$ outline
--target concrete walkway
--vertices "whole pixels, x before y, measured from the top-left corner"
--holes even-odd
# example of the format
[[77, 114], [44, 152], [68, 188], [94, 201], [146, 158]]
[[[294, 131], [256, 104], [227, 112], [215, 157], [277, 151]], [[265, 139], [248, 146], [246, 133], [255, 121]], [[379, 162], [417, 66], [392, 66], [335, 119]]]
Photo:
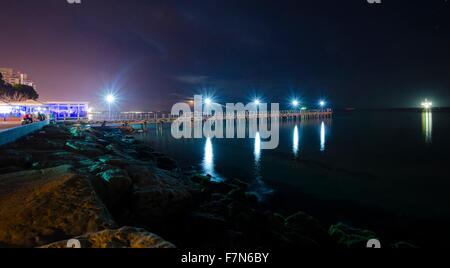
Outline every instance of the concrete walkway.
[[10, 121], [4, 122], [0, 121], [0, 131], [7, 129], [16, 127], [21, 125], [21, 122], [19, 121]]

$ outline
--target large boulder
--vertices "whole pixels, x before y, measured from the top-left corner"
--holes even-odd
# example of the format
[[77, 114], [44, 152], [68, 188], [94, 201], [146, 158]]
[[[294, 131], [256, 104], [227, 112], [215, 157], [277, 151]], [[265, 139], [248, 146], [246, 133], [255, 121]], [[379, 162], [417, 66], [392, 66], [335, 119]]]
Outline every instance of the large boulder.
[[45, 168], [49, 168], [69, 164], [78, 167], [88, 165], [91, 163], [90, 159], [86, 156], [78, 154], [72, 152], [62, 151], [58, 151], [54, 151], [44, 152], [36, 151], [32, 152], [34, 163], [34, 167]]
[[172, 170], [176, 169], [178, 165], [176, 161], [173, 159], [169, 157], [165, 156], [158, 156], [160, 157], [156, 157], [155, 162], [156, 160], [156, 165], [160, 168], [166, 170]]
[[104, 201], [111, 207], [118, 203], [130, 190], [132, 183], [131, 179], [129, 178], [128, 173], [124, 170], [116, 167], [112, 167], [108, 169], [97, 174], [97, 175], [93, 182], [94, 187], [101, 196]]
[[97, 196], [88, 180], [84, 177], [71, 172], [71, 166], [65, 165], [48, 169], [24, 171], [10, 174], [0, 175], [0, 245], [10, 247], [31, 247], [43, 245], [91, 232], [95, 232], [108, 228], [114, 228], [115, 224], [104, 205]]
[[68, 140], [65, 144], [66, 148], [71, 151], [74, 152], [78, 153], [91, 157], [96, 157], [104, 154], [105, 149], [104, 146], [94, 142], [85, 141], [77, 140]]
[[295, 243], [300, 242], [302, 245], [306, 237], [309, 240], [315, 241], [318, 245], [323, 246], [328, 246], [331, 241], [327, 231], [318, 220], [311, 216], [303, 212], [298, 212], [286, 218], [285, 222], [285, 226], [289, 235], [290, 239]]
[[148, 224], [155, 223], [159, 223], [166, 219], [178, 216], [187, 212], [192, 203], [192, 196], [190, 192], [190, 188], [186, 181], [173, 173], [155, 168], [152, 169], [146, 166], [140, 165], [132, 165], [127, 169], [129, 175], [133, 181], [134, 188], [132, 193], [131, 208], [136, 216]]
[[15, 167], [28, 168], [32, 166], [32, 155], [24, 152], [22, 151], [11, 149], [2, 150], [2, 151], [0, 155], [0, 168], [5, 168], [14, 166]]
[[349, 248], [367, 248], [367, 242], [371, 239], [378, 239], [379, 237], [373, 232], [369, 230], [360, 229], [351, 227], [342, 223], [335, 224], [337, 225], [332, 225], [329, 229], [329, 234], [334, 241], [340, 245]]
[[[80, 242], [81, 248], [175, 248], [175, 246], [169, 242], [166, 241], [157, 235], [149, 232], [144, 229], [131, 227], [123, 227], [116, 230], [104, 230], [99, 232], [87, 234], [73, 238]], [[58, 242], [43, 246], [43, 248], [67, 248], [68, 240]]]

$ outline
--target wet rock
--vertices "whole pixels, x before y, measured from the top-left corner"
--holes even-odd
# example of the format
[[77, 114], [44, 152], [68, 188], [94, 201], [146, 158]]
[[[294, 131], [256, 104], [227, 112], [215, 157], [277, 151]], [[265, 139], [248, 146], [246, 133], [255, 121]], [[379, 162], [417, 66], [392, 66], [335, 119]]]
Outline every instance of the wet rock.
[[132, 210], [140, 219], [147, 223], [154, 223], [161, 222], [169, 218], [180, 216], [188, 212], [192, 204], [192, 196], [190, 192], [190, 188], [186, 182], [181, 178], [170, 172], [158, 169], [151, 169], [148, 167], [140, 165], [131, 165], [127, 170], [134, 183], [133, 191], [131, 196], [132, 200]]
[[88, 160], [90, 159], [86, 156], [65, 151], [56, 151], [52, 152], [33, 152], [33, 158], [38, 161], [37, 166], [39, 168], [49, 168], [58, 166], [68, 164], [75, 166], [82, 166], [84, 161]]
[[250, 186], [246, 183], [241, 181], [242, 180], [236, 179], [232, 179], [227, 182], [231, 185], [233, 185], [242, 190], [247, 191], [249, 187]]
[[105, 207], [96, 195], [89, 181], [84, 177], [73, 172], [70, 166], [66, 165], [49, 169], [24, 171], [10, 174], [0, 175], [0, 244], [12, 247], [34, 247], [77, 236], [90, 232], [95, 232], [107, 228], [114, 228], [115, 224]]
[[7, 150], [2, 150], [2, 152], [0, 155], [0, 168], [6, 168], [12, 166], [24, 168], [29, 168], [32, 166], [33, 160], [32, 155], [28, 153], [25, 153], [25, 152], [12, 149], [5, 149]]
[[[116, 230], [110, 230], [110, 229], [75, 237], [80, 243], [82, 248], [176, 248], [173, 244], [167, 241], [155, 234], [149, 232], [144, 229], [131, 227], [123, 227]], [[43, 248], [66, 248], [68, 240], [65, 240], [41, 247]]]
[[45, 131], [45, 136], [50, 139], [55, 140], [66, 140], [71, 138], [71, 134], [66, 129], [62, 127], [52, 126], [47, 126], [42, 129]]
[[217, 215], [220, 215], [224, 217], [228, 216], [228, 204], [223, 201], [223, 199], [219, 200], [208, 202], [200, 206], [201, 210], [206, 212], [213, 213]]
[[394, 243], [391, 247], [394, 248], [417, 248], [416, 246], [406, 242], [401, 241], [399, 242]]
[[226, 229], [228, 225], [228, 224], [223, 217], [218, 216], [214, 214], [201, 212], [193, 212], [190, 216], [190, 221], [194, 227], [199, 229], [197, 230], [209, 231], [213, 230], [215, 231], [219, 230], [223, 231], [225, 227]]
[[155, 156], [154, 156], [153, 152], [154, 152], [153, 148], [152, 148], [148, 145], [140, 143], [136, 144], [134, 144], [133, 147], [136, 150], [137, 154], [137, 158], [143, 160], [153, 160]]
[[98, 158], [99, 162], [102, 163], [109, 165], [118, 167], [123, 168], [125, 168], [129, 166], [129, 159], [127, 162], [127, 160], [112, 156], [113, 155], [103, 155]]
[[334, 241], [340, 245], [350, 248], [366, 248], [367, 243], [370, 239], [374, 239], [378, 238], [374, 232], [367, 230], [353, 228], [341, 223], [335, 224], [337, 225], [332, 225], [329, 229], [329, 234]]
[[166, 170], [173, 170], [177, 168], [177, 162], [171, 158], [166, 156], [160, 156], [160, 157], [155, 158], [157, 167]]
[[322, 226], [318, 220], [311, 216], [303, 212], [299, 212], [292, 215], [285, 219], [285, 225], [290, 231], [292, 233], [299, 237], [307, 237], [315, 241], [322, 246], [327, 246], [330, 242], [330, 240], [326, 229]]
[[12, 166], [8, 166], [6, 167], [0, 167], [0, 174], [14, 173], [15, 172], [23, 171], [25, 169], [22, 167]]
[[66, 147], [67, 148], [72, 151], [92, 157], [96, 157], [104, 154], [102, 146], [96, 143], [92, 142], [80, 141], [74, 140], [70, 140], [65, 143]]
[[265, 223], [268, 227], [270, 229], [279, 232], [284, 232], [285, 228], [285, 218], [280, 214], [268, 211], [266, 212], [265, 213]]
[[131, 179], [129, 178], [128, 174], [125, 170], [118, 168], [114, 167], [106, 170], [97, 174], [97, 176], [93, 183], [94, 187], [108, 206], [113, 206], [119, 202], [125, 195], [129, 193], [132, 183]]

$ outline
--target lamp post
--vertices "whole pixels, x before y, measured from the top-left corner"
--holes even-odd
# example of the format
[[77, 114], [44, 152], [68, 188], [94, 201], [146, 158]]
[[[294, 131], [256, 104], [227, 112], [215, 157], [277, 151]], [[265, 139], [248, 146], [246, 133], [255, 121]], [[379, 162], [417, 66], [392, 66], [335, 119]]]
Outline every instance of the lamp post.
[[115, 101], [115, 96], [111, 94], [110, 94], [106, 96], [106, 100], [108, 104], [109, 116], [109, 117], [110, 122], [112, 118], [111, 117], [111, 106]]
[[324, 102], [326, 101], [321, 100], [319, 103], [320, 106], [323, 112], [323, 109], [326, 103]]

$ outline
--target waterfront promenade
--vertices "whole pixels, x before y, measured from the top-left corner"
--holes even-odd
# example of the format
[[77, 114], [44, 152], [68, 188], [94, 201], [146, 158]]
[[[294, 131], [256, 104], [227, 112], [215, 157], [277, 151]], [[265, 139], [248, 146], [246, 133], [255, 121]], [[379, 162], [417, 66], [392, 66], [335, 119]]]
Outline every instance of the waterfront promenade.
[[6, 122], [0, 121], [0, 131], [1, 131], [12, 128], [16, 127], [21, 125], [21, 122], [19, 121], [4, 121]]

